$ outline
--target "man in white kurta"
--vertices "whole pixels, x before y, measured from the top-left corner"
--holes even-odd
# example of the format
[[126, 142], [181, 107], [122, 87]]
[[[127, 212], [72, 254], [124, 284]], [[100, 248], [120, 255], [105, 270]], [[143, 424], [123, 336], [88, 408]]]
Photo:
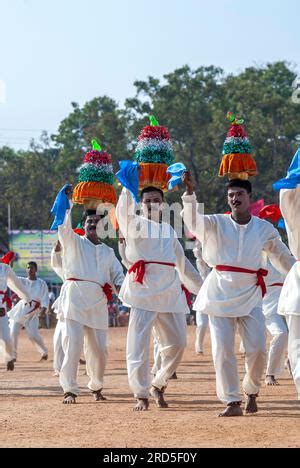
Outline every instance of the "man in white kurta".
[[[148, 192], [142, 193], [142, 204], [143, 216], [137, 215], [137, 206], [127, 189], [123, 189], [117, 205], [117, 217], [121, 232], [126, 241], [126, 257], [131, 266], [120, 291], [119, 297], [125, 305], [131, 306], [130, 319], [127, 340], [127, 364], [129, 384], [137, 400], [136, 411], [147, 410], [149, 405], [149, 390], [159, 407], [167, 407], [163, 394], [169, 379], [176, 370], [181, 360], [186, 344], [186, 316], [189, 312], [185, 295], [182, 289], [178, 271], [180, 271], [185, 284], [191, 293], [197, 294], [201, 285], [200, 274], [188, 279], [185, 270], [185, 257], [183, 249], [177, 238], [176, 233], [168, 223], [161, 222], [160, 215], [160, 207], [164, 197], [160, 190], [149, 188]], [[159, 341], [162, 360], [161, 368], [152, 381], [152, 386], [150, 390], [150, 381], [149, 348], [151, 333], [153, 325]]]
[[30, 298], [27, 288], [23, 284], [21, 280], [16, 276], [9, 264], [0, 263], [0, 340], [2, 340], [4, 344], [5, 350], [5, 361], [7, 366], [7, 370], [14, 371], [14, 355], [13, 344], [10, 335], [9, 323], [8, 319], [7, 312], [5, 305], [3, 301], [5, 293], [8, 287], [18, 295], [18, 296], [28, 302]]
[[261, 269], [262, 261], [262, 251], [266, 252], [274, 266], [283, 274], [287, 274], [295, 261], [289, 250], [283, 243], [277, 230], [268, 222], [250, 215], [251, 185], [248, 181], [231, 181], [228, 185], [228, 201], [233, 215], [204, 215], [200, 213], [191, 176], [188, 172], [182, 177], [188, 191], [182, 196], [184, 208], [183, 213], [184, 221], [190, 231], [202, 244], [203, 259], [212, 269], [202, 287], [194, 305], [194, 309], [209, 314], [213, 356], [216, 373], [217, 396], [228, 406], [220, 416], [242, 416], [239, 378], [234, 346], [236, 328], [238, 324], [246, 353], [246, 375], [243, 382], [243, 389], [247, 396], [246, 413], [257, 412], [256, 398], [259, 391], [265, 366], [266, 350], [265, 322], [262, 310], [262, 297], [265, 292], [264, 277], [268, 272]]
[[98, 239], [97, 232], [97, 226], [102, 217], [94, 213], [87, 214], [84, 226], [86, 236], [79, 236], [72, 230], [71, 215], [71, 208], [66, 212], [64, 223], [58, 227], [58, 235], [63, 251], [62, 263], [65, 280], [61, 290], [58, 307], [62, 312], [65, 323], [63, 334], [63, 348], [65, 355], [60, 374], [60, 383], [64, 392], [64, 403], [69, 404], [75, 403], [79, 390], [77, 382], [77, 369], [84, 337], [86, 341], [86, 358], [87, 372], [90, 378], [88, 387], [93, 394], [96, 401], [104, 400], [102, 393], [104, 373], [107, 359], [107, 330], [108, 326], [107, 291], [113, 284], [119, 289], [124, 279], [122, 266], [117, 260], [113, 250]]
[[49, 303], [48, 287], [45, 281], [37, 277], [37, 265], [34, 261], [27, 264], [27, 270], [28, 278], [23, 278], [19, 277], [19, 279], [28, 292], [31, 298], [40, 304], [40, 307], [35, 310], [35, 313], [26, 318], [27, 308], [26, 300], [21, 300], [13, 307], [9, 313], [10, 321], [10, 331], [13, 344], [13, 354], [15, 361], [17, 358], [18, 338], [23, 326], [24, 326], [28, 337], [30, 340], [36, 347], [41, 356], [41, 360], [48, 360], [48, 350], [42, 337], [39, 332], [39, 314], [47, 311]]
[[286, 278], [282, 291], [279, 302], [278, 310], [280, 314], [285, 315], [287, 319], [289, 331], [288, 350], [289, 359], [292, 373], [299, 399], [300, 401], [300, 260], [300, 219], [299, 215], [300, 211], [300, 185], [295, 189], [285, 189], [280, 191], [280, 208], [285, 221], [290, 249], [298, 261], [293, 267]]

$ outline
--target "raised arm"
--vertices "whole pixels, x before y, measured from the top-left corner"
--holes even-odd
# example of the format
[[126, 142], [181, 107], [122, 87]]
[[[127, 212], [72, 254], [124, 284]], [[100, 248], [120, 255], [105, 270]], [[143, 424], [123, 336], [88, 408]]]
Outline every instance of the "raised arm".
[[133, 237], [136, 232], [136, 225], [138, 222], [138, 216], [136, 213], [139, 208], [130, 193], [126, 188], [123, 188], [118, 201], [116, 208], [116, 214], [118, 223], [123, 236], [127, 239], [129, 235]]
[[194, 190], [194, 186], [192, 178], [190, 173], [188, 171], [183, 175], [182, 180], [186, 187], [186, 192], [182, 195], [183, 206], [183, 210], [181, 213], [184, 223], [188, 229], [202, 244], [205, 240], [205, 238], [214, 227], [213, 217], [204, 215], [201, 211], [202, 205], [198, 204]]
[[30, 294], [29, 290], [27, 289], [26, 282], [24, 278], [18, 277], [16, 275], [13, 271], [9, 265], [8, 268], [8, 275], [7, 284], [10, 289], [17, 294], [20, 298], [25, 300], [29, 302], [32, 299], [29, 294]]
[[60, 242], [58, 241], [54, 248], [52, 249], [51, 254], [51, 266], [55, 273], [64, 281], [63, 267], [62, 264], [62, 255]]

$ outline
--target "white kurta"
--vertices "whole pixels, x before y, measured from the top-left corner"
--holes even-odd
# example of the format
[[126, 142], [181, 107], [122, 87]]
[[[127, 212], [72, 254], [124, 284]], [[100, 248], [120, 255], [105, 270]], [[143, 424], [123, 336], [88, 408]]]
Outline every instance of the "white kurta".
[[130, 266], [141, 260], [176, 264], [176, 268], [168, 266], [153, 264], [146, 265], [146, 271], [143, 285], [134, 282], [135, 273], [127, 274], [120, 292], [119, 297], [124, 303], [136, 308], [162, 313], [189, 313], [185, 295], [182, 290], [181, 283], [185, 284], [191, 293], [197, 294], [201, 286], [201, 279], [195, 270], [190, 268], [186, 261], [183, 249], [172, 227], [166, 223], [157, 223], [136, 214], [138, 208], [129, 192], [124, 188], [119, 199], [116, 211], [120, 229], [126, 240], [125, 254]]
[[[115, 255], [113, 249], [104, 244], [95, 245], [86, 238], [78, 235], [72, 230], [71, 215], [71, 210], [68, 210], [63, 224], [58, 229], [59, 239], [63, 249], [62, 265], [64, 274], [66, 280], [61, 289], [61, 293], [59, 297], [59, 310], [61, 310], [65, 319], [73, 320], [91, 328], [100, 329], [108, 329], [108, 320], [107, 299], [101, 287], [107, 284], [121, 286], [124, 277], [122, 267]], [[69, 278], [81, 279], [86, 281], [68, 281]]]
[[262, 301], [262, 293], [261, 288], [256, 286], [257, 280], [256, 274], [250, 274], [231, 272], [219, 272], [214, 267], [218, 265], [224, 265], [244, 268], [257, 271], [262, 267], [262, 251], [266, 252], [272, 263], [281, 273], [286, 274], [296, 261], [282, 241], [279, 232], [268, 222], [253, 216], [247, 225], [240, 225], [234, 221], [230, 215], [203, 215], [199, 213], [195, 194], [182, 196], [184, 208], [182, 214], [189, 231], [195, 235], [202, 244], [203, 248], [202, 253], [204, 262], [214, 268], [203, 284], [194, 305], [194, 309], [218, 317], [241, 317], [249, 315], [255, 307], [261, 307]]

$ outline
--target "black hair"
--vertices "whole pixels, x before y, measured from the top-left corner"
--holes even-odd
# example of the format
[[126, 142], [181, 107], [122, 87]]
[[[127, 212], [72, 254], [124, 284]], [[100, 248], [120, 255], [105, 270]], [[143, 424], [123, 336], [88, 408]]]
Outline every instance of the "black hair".
[[97, 214], [97, 211], [96, 210], [88, 209], [89, 210], [85, 210], [82, 215], [82, 224], [84, 224], [88, 216], [92, 216]]
[[33, 261], [29, 261], [27, 265], [33, 266], [36, 270], [37, 272], [38, 268], [37, 263]]
[[162, 200], [164, 200], [164, 195], [162, 190], [158, 188], [150, 186], [149, 187], [145, 187], [141, 192], [141, 200], [143, 199], [143, 195], [146, 193], [152, 192], [155, 191], [161, 194]]
[[237, 179], [233, 179], [228, 183], [226, 187], [228, 192], [229, 189], [235, 187], [242, 188], [246, 190], [248, 194], [251, 194], [252, 192], [252, 185], [250, 181], [248, 180]]

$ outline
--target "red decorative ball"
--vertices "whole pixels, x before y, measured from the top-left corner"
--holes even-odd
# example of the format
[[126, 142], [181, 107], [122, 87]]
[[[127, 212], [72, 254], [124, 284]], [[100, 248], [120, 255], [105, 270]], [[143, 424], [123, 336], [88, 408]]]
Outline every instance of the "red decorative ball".
[[84, 163], [90, 163], [99, 165], [100, 164], [110, 164], [112, 163], [111, 156], [110, 154], [104, 151], [98, 152], [100, 151], [92, 150], [85, 155], [83, 159]]
[[140, 140], [147, 138], [151, 138], [151, 139], [155, 138], [163, 140], [170, 140], [170, 134], [167, 128], [162, 126], [150, 126], [150, 125], [143, 128], [140, 134], [139, 139]]
[[227, 135], [228, 137], [245, 138], [247, 137], [247, 134], [243, 126], [239, 125], [232, 125], [229, 130]]

